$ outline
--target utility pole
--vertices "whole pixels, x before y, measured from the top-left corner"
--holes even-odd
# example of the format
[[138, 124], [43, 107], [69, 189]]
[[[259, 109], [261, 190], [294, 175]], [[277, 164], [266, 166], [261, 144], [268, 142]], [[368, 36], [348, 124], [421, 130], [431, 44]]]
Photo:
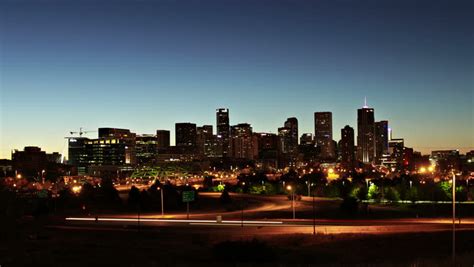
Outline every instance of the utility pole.
[[456, 262], [455, 249], [455, 230], [456, 232], [455, 225], [455, 218], [456, 214], [455, 205], [456, 198], [455, 197], [456, 177], [454, 172], [453, 170], [452, 177], [452, 257], [453, 265], [454, 267]]
[[312, 196], [312, 200], [313, 216], [313, 235], [316, 235], [315, 226], [315, 199], [314, 192]]

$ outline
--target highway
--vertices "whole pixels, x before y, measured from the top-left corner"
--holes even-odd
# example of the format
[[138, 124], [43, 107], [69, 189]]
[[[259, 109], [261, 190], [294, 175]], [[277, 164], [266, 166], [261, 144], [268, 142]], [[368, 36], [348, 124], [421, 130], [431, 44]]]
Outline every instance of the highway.
[[[238, 202], [244, 200], [251, 204], [244, 210], [227, 211], [214, 205], [201, 207], [197, 212], [192, 210], [188, 220], [185, 212], [177, 212], [169, 213], [165, 211], [165, 215], [161, 217], [161, 212], [117, 214], [102, 214], [98, 215], [69, 217], [50, 226], [65, 229], [113, 230], [134, 231], [139, 227], [148, 231], [181, 231], [193, 233], [206, 233], [242, 236], [250, 236], [284, 234], [312, 234], [314, 229], [317, 233], [332, 234], [380, 234], [452, 231], [452, 220], [448, 218], [407, 218], [385, 219], [331, 219], [313, 218], [312, 208], [313, 208], [312, 198], [305, 197], [295, 203], [297, 218], [292, 220], [291, 203], [286, 196], [271, 196], [232, 194], [233, 201]], [[340, 202], [329, 199], [315, 198], [316, 216], [322, 208], [338, 208]], [[457, 222], [457, 231], [474, 230], [474, 218], [462, 218], [461, 223]], [[219, 197], [221, 193], [201, 193], [200, 197], [214, 200]], [[222, 217], [218, 222], [217, 216]], [[387, 207], [378, 207], [382, 210]]]

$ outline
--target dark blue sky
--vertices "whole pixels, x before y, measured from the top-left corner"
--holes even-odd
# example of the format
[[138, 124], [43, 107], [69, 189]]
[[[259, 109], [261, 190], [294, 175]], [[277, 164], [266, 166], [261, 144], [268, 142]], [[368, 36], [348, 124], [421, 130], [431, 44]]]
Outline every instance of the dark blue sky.
[[65, 134], [82, 126], [90, 130], [103, 126], [130, 128], [137, 133], [153, 133], [157, 128], [174, 130], [174, 123], [188, 121], [204, 124], [215, 124], [215, 108], [228, 106], [231, 110], [231, 123], [250, 122], [256, 131], [276, 132], [287, 117], [296, 116], [300, 123], [300, 132], [313, 132], [313, 111], [333, 111], [335, 139], [339, 139], [340, 128], [347, 124], [356, 127], [356, 110], [367, 96], [369, 106], [374, 107], [377, 120], [388, 119], [395, 137], [404, 137], [407, 145], [426, 152], [431, 148], [474, 148], [473, 94], [474, 77], [474, 1], [225, 1], [167, 1], [17, 0], [0, 0], [1, 82], [1, 121], [0, 158], [9, 156], [10, 150], [28, 145], [38, 145], [49, 151], [63, 151]]

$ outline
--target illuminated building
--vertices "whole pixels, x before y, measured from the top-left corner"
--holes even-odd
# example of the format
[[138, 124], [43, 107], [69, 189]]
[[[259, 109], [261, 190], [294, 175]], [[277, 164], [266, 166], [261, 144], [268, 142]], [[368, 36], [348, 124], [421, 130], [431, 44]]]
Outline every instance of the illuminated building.
[[140, 165], [152, 164], [155, 163], [155, 159], [157, 152], [158, 148], [157, 143], [157, 137], [154, 135], [137, 135], [136, 138], [135, 148], [136, 154], [137, 164]]
[[293, 117], [291, 117], [286, 120], [283, 126], [289, 130], [289, 134], [287, 140], [286, 138], [287, 153], [294, 154], [298, 153], [297, 152], [298, 146], [298, 122], [297, 118]]
[[187, 122], [185, 123], [176, 123], [175, 126], [175, 142], [176, 146], [181, 147], [188, 147], [192, 149], [196, 147], [197, 135], [197, 131], [196, 124]]
[[216, 110], [216, 118], [217, 136], [220, 138], [218, 139], [221, 143], [222, 151], [222, 155], [223, 157], [227, 157], [229, 153], [230, 141], [230, 129], [229, 114], [229, 110], [225, 108], [220, 108]]
[[348, 125], [347, 125], [342, 129], [341, 130], [341, 139], [339, 142], [339, 150], [341, 158], [341, 163], [345, 168], [350, 169], [354, 167], [355, 158], [354, 129]]
[[76, 137], [72, 138], [68, 138], [68, 164], [76, 167], [78, 175], [84, 175], [87, 171], [88, 159], [90, 155], [88, 151], [85, 147], [85, 142], [90, 139], [83, 137]]
[[313, 134], [311, 133], [305, 133], [301, 135], [300, 140], [300, 144], [303, 145], [314, 145], [314, 141]]
[[389, 138], [388, 127], [388, 121], [384, 120], [386, 121], [383, 121], [375, 122], [375, 156], [377, 160], [381, 160], [382, 156], [387, 154], [388, 152], [388, 142]]
[[213, 132], [213, 126], [211, 125], [205, 125], [201, 127], [197, 127], [197, 140], [196, 138], [197, 153], [210, 157], [213, 153], [213, 137], [214, 139]]
[[374, 126], [374, 108], [368, 108], [365, 104], [364, 108], [358, 109], [358, 115], [357, 120], [358, 124], [357, 143], [357, 159], [364, 163], [372, 163], [374, 159], [375, 153], [375, 140], [374, 135], [375, 131]]
[[399, 138], [397, 139], [391, 139], [389, 142], [389, 154], [392, 162], [394, 162], [396, 167], [398, 170], [402, 170], [404, 165], [404, 156], [405, 154], [404, 139]]
[[314, 112], [315, 137], [315, 141], [316, 145], [320, 148], [321, 158], [324, 159], [331, 159], [335, 158], [335, 148], [333, 144], [332, 121], [332, 112]]
[[456, 170], [460, 170], [461, 164], [461, 160], [459, 150], [436, 150], [431, 152], [431, 155], [430, 160], [431, 160], [436, 163], [440, 171], [445, 172], [451, 171], [452, 169]]
[[241, 123], [233, 126], [231, 126], [231, 157], [237, 159], [246, 159], [250, 160], [254, 159], [255, 155], [255, 151], [253, 147], [254, 141], [252, 134], [252, 128], [249, 124], [245, 123]]

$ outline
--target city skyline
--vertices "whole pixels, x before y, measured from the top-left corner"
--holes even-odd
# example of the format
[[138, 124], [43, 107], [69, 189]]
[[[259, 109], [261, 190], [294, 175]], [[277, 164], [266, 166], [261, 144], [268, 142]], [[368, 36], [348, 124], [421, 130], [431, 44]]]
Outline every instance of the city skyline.
[[200, 125], [215, 124], [214, 108], [225, 107], [231, 109], [230, 125], [246, 122], [251, 124], [254, 132], [276, 132], [286, 118], [297, 117], [299, 122], [299, 133], [313, 133], [313, 112], [332, 111], [334, 140], [340, 140], [340, 131], [346, 124], [356, 129], [356, 111], [367, 97], [369, 106], [376, 109], [376, 121], [388, 120], [395, 138], [403, 137], [406, 145], [424, 153], [437, 149], [459, 149], [463, 152], [473, 149], [473, 49], [473, 3], [469, 1], [403, 1], [378, 3], [369, 1], [340, 5], [331, 2], [281, 1], [273, 5], [241, 1], [188, 3], [184, 2], [150, 1], [110, 3], [93, 3], [89, 1], [2, 1], [0, 5], [0, 14], [4, 27], [0, 28], [1, 56], [0, 158], [10, 158], [11, 150], [37, 144], [47, 151], [63, 153], [67, 146], [63, 136], [82, 127], [89, 130], [105, 127], [129, 128], [138, 133], [155, 133], [156, 129], [169, 129], [174, 144], [174, 122], [190, 122]]
[[[169, 145], [176, 146], [176, 125], [194, 125], [195, 128], [210, 126], [213, 130], [212, 134], [219, 135], [216, 128], [213, 127], [217, 125], [217, 121], [210, 123], [202, 123], [202, 124], [184, 120], [173, 123], [173, 126], [169, 128], [159, 127], [151, 132], [141, 132], [126, 126], [122, 127], [117, 127], [113, 125], [101, 126], [94, 128], [86, 128], [73, 129], [64, 136], [65, 144], [62, 150], [49, 150], [39, 144], [28, 144], [21, 147], [11, 149], [10, 154], [15, 150], [19, 150], [29, 146], [38, 146], [48, 152], [59, 152], [62, 156], [67, 158], [67, 137], [78, 137], [95, 138], [101, 135], [95, 129], [106, 128], [129, 129], [138, 136], [156, 135], [155, 133], [163, 131], [167, 131], [169, 136]], [[417, 151], [419, 151], [426, 156], [435, 150], [450, 150], [448, 149], [459, 150], [462, 154], [472, 150], [474, 147], [448, 147], [444, 146], [438, 147], [423, 147], [411, 146]], [[392, 127], [392, 122], [385, 119], [377, 119], [376, 110], [368, 105], [365, 100], [364, 105], [359, 109], [373, 109], [375, 114], [375, 121], [388, 123], [389, 134], [388, 139], [392, 138], [394, 139], [401, 138], [405, 140], [405, 145], [410, 146], [410, 141], [402, 134], [391, 136], [394, 130]], [[221, 110], [225, 109], [229, 117], [229, 128], [241, 124], [249, 124], [252, 128], [256, 127], [253, 124], [245, 121], [239, 122], [232, 122], [232, 111], [228, 108], [220, 107], [216, 109], [216, 115]], [[336, 129], [332, 125], [332, 131], [334, 136], [332, 140], [337, 141], [343, 139], [340, 133], [347, 125], [357, 130], [357, 118], [355, 124], [345, 124], [342, 128]], [[303, 131], [298, 127], [298, 140], [304, 135], [309, 133], [314, 136], [315, 132], [314, 125], [314, 116], [313, 118], [313, 129], [308, 131]], [[259, 131], [252, 131], [255, 133], [265, 133], [278, 134], [278, 130], [283, 128], [278, 126], [275, 131], [275, 129]], [[328, 113], [332, 114], [332, 111], [317, 111], [312, 114], [314, 115], [320, 113]], [[357, 138], [356, 137], [353, 144], [358, 145]], [[291, 117], [286, 120], [287, 123], [289, 119], [299, 118]], [[1, 158], [11, 158], [8, 156], [6, 157], [0, 157]], [[375, 127], [373, 133], [376, 134]]]

